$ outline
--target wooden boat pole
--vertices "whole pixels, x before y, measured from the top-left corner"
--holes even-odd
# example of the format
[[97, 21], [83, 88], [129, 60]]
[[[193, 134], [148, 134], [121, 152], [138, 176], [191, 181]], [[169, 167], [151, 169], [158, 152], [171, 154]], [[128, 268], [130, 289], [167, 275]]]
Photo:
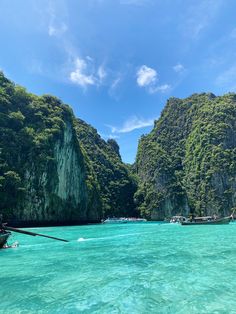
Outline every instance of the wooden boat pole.
[[65, 242], [70, 242], [67, 240], [55, 237], [42, 234], [32, 232], [18, 229], [17, 228], [9, 227], [3, 224], [2, 227], [5, 230], [13, 231], [14, 232], [20, 233], [32, 236], [39, 236], [52, 239]]

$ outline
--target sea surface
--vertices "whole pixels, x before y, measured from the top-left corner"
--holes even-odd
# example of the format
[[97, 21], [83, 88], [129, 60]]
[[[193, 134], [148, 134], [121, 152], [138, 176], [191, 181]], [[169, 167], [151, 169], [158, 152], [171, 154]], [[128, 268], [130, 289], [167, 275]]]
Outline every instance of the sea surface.
[[123, 313], [167, 313], [200, 314], [223, 313], [227, 314], [236, 313], [236, 223], [219, 226], [183, 226], [174, 224], [156, 223], [141, 223], [137, 224], [91, 225], [83, 226], [35, 228], [29, 230], [68, 239], [69, 243], [60, 242], [40, 237], [33, 237], [17, 234], [12, 238], [10, 242], [19, 241], [19, 248], [0, 250], [0, 313], [8, 314], [29, 313]]

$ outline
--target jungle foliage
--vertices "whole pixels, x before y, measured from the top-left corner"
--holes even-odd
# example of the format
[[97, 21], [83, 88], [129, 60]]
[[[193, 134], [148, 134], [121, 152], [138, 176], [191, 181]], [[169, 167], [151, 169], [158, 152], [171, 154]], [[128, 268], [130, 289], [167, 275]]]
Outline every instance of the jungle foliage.
[[176, 214], [186, 214], [192, 211], [199, 215], [216, 214], [228, 214], [236, 204], [236, 94], [229, 94], [219, 97], [209, 93], [195, 94], [185, 99], [170, 98], [159, 119], [150, 134], [144, 136], [140, 139], [135, 167], [140, 180], [139, 188], [135, 195], [136, 204], [143, 214], [149, 217], [154, 216], [160, 218]]
[[122, 163], [119, 151], [119, 147], [116, 141], [110, 138], [107, 142], [103, 140], [94, 128], [83, 121], [76, 118], [75, 125], [78, 139], [84, 155], [86, 156], [87, 166], [91, 175], [89, 184], [96, 182], [101, 199], [104, 217], [111, 216], [137, 216], [133, 199], [133, 196], [137, 189], [137, 186], [135, 178], [131, 173], [126, 165]]
[[53, 186], [57, 179], [55, 175], [57, 167], [53, 152], [56, 140], [63, 137], [63, 132], [68, 121], [73, 127], [80, 159], [81, 170], [86, 173], [82, 177], [86, 179], [87, 195], [87, 203], [88, 211], [98, 206], [102, 217], [117, 215], [124, 215], [128, 216], [135, 213], [133, 195], [136, 190], [136, 184], [127, 167], [122, 163], [119, 153], [119, 145], [113, 140], [103, 141], [96, 130], [81, 120], [75, 118], [70, 107], [64, 104], [56, 97], [49, 95], [38, 96], [28, 93], [23, 87], [16, 85], [5, 77], [3, 73], [0, 73], [0, 201], [0, 212], [4, 212], [6, 217], [13, 215], [19, 206], [27, 197], [25, 192], [27, 184], [26, 172], [33, 165], [36, 175], [34, 189], [37, 193], [39, 201], [46, 195], [40, 189], [39, 175], [46, 171], [50, 179], [47, 184], [47, 191], [54, 190]]
[[39, 168], [46, 168], [53, 167], [52, 149], [54, 140], [61, 136], [64, 126], [64, 120], [73, 118], [69, 107], [62, 104], [60, 100], [55, 97], [48, 95], [38, 96], [28, 93], [23, 87], [16, 85], [9, 80], [0, 72], [0, 200], [0, 211], [12, 212], [25, 196], [25, 188], [26, 182], [25, 177], [25, 173], [28, 168], [30, 160], [37, 160], [35, 164]]
[[[111, 139], [106, 141], [101, 138], [96, 129], [79, 119], [75, 118], [71, 109], [57, 98], [50, 95], [37, 96], [27, 92], [23, 87], [16, 85], [0, 73], [0, 210], [11, 216], [26, 199], [27, 180], [26, 173], [33, 163], [34, 173], [56, 173], [57, 165], [54, 157], [55, 143], [59, 138], [63, 143], [63, 135], [67, 122], [72, 126], [74, 146], [77, 150], [77, 155], [84, 182], [85, 190], [85, 211], [94, 210], [99, 207], [99, 212], [103, 218], [110, 216], [136, 216], [140, 215], [153, 219], [159, 219], [176, 214], [187, 214], [191, 212], [198, 214], [228, 214], [236, 205], [236, 95], [231, 93], [223, 96], [217, 97], [211, 93], [195, 94], [185, 99], [170, 98], [161, 115], [150, 134], [141, 137], [139, 144], [135, 165], [127, 165], [122, 162], [119, 151], [119, 147], [115, 140]], [[29, 188], [37, 189], [36, 196], [40, 199], [46, 196], [40, 189], [39, 175], [34, 178], [34, 185]], [[47, 192], [53, 191], [53, 187], [57, 179], [52, 175], [47, 183]]]

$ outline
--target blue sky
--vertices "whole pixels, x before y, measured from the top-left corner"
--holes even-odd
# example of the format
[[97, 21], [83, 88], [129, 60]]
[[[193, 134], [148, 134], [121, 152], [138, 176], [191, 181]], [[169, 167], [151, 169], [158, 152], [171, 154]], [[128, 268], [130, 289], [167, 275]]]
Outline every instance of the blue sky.
[[186, 97], [196, 92], [212, 92], [218, 95], [231, 91], [236, 91], [236, 0], [80, 0], [23, 0], [0, 0], [0, 67], [9, 78], [18, 84], [25, 86], [29, 91], [38, 94], [52, 94], [59, 97], [73, 108], [75, 115], [95, 127], [104, 139], [115, 138], [118, 142], [123, 160], [130, 163], [134, 162], [138, 141], [141, 135], [151, 131], [154, 119], [158, 118], [168, 98], [172, 96], [179, 97]]

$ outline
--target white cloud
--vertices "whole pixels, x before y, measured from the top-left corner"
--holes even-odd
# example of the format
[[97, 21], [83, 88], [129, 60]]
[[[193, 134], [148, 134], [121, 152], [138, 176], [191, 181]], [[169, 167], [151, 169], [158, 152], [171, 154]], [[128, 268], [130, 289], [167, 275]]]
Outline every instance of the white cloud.
[[70, 81], [84, 88], [85, 88], [90, 85], [100, 86], [104, 81], [107, 75], [107, 73], [103, 65], [101, 65], [97, 67], [95, 65], [94, 59], [89, 56], [87, 56], [83, 59], [79, 57], [76, 57], [74, 63], [74, 69], [70, 72], [69, 77]]
[[120, 138], [120, 136], [112, 134], [109, 134], [107, 137], [110, 139], [116, 139]]
[[198, 1], [188, 7], [187, 12], [183, 19], [184, 21], [182, 27], [184, 34], [188, 37], [190, 37], [195, 40], [202, 34], [204, 30], [208, 28], [216, 18], [220, 12], [221, 7], [224, 3], [226, 1], [222, 0], [206, 0], [202, 1]]
[[112, 133], [127, 133], [132, 131], [136, 129], [144, 128], [153, 125], [155, 119], [148, 119], [138, 118], [137, 116], [133, 116], [126, 121], [124, 122], [123, 126], [119, 127], [108, 125], [106, 126], [110, 127]]
[[103, 65], [99, 66], [97, 73], [99, 80], [101, 83], [103, 82], [107, 75], [107, 74], [103, 66], [101, 66]]
[[138, 70], [136, 74], [137, 76], [137, 83], [140, 87], [144, 87], [150, 85], [154, 85], [157, 81], [158, 79], [156, 70], [155, 70], [151, 68], [146, 66], [147, 65], [142, 65]]
[[112, 83], [110, 88], [112, 91], [116, 89], [116, 87], [120, 84], [121, 80], [121, 76], [119, 76], [115, 79], [114, 79]]
[[162, 84], [164, 85], [160, 85], [155, 87], [150, 87], [149, 89], [149, 93], [153, 94], [154, 93], [159, 92], [163, 93], [167, 92], [171, 89], [171, 85], [167, 84]]
[[62, 8], [58, 3], [59, 2], [55, 3], [50, 2], [46, 12], [48, 13], [48, 19], [49, 17], [48, 26], [48, 35], [51, 36], [61, 37], [68, 29], [68, 27], [66, 23], [65, 22], [66, 16], [65, 12], [67, 11], [65, 6], [63, 4]]
[[86, 56], [86, 58], [88, 61], [93, 62], [94, 60], [92, 57], [88, 56]]
[[51, 21], [48, 28], [48, 32], [49, 36], [58, 36], [58, 37], [65, 33], [66, 32], [68, 28], [66, 24], [64, 23], [57, 25], [56, 25], [52, 22]]
[[87, 65], [86, 61], [77, 57], [77, 58], [75, 61], [75, 68], [70, 74], [70, 80], [74, 83], [75, 83], [81, 86], [81, 87], [85, 87], [88, 85], [94, 85], [96, 84], [96, 80], [93, 74], [88, 74], [87, 71]]
[[111, 97], [117, 101], [118, 101], [121, 95], [119, 91], [119, 88], [121, 83], [123, 79], [123, 74], [119, 73], [117, 73], [115, 77], [113, 79], [111, 78], [110, 86], [108, 90], [108, 93], [110, 96]]
[[173, 65], [173, 70], [177, 73], [181, 73], [185, 71], [185, 67], [180, 63], [176, 64], [174, 67]]
[[118, 139], [121, 137], [119, 135], [111, 134], [107, 134], [99, 133], [100, 136], [105, 139]]
[[169, 84], [158, 85], [158, 81], [159, 81], [157, 72], [156, 70], [145, 65], [142, 65], [138, 70], [136, 74], [137, 78], [137, 83], [139, 87], [144, 88], [146, 89], [148, 93], [153, 94], [157, 92], [161, 92], [163, 93], [169, 91], [171, 87]]

